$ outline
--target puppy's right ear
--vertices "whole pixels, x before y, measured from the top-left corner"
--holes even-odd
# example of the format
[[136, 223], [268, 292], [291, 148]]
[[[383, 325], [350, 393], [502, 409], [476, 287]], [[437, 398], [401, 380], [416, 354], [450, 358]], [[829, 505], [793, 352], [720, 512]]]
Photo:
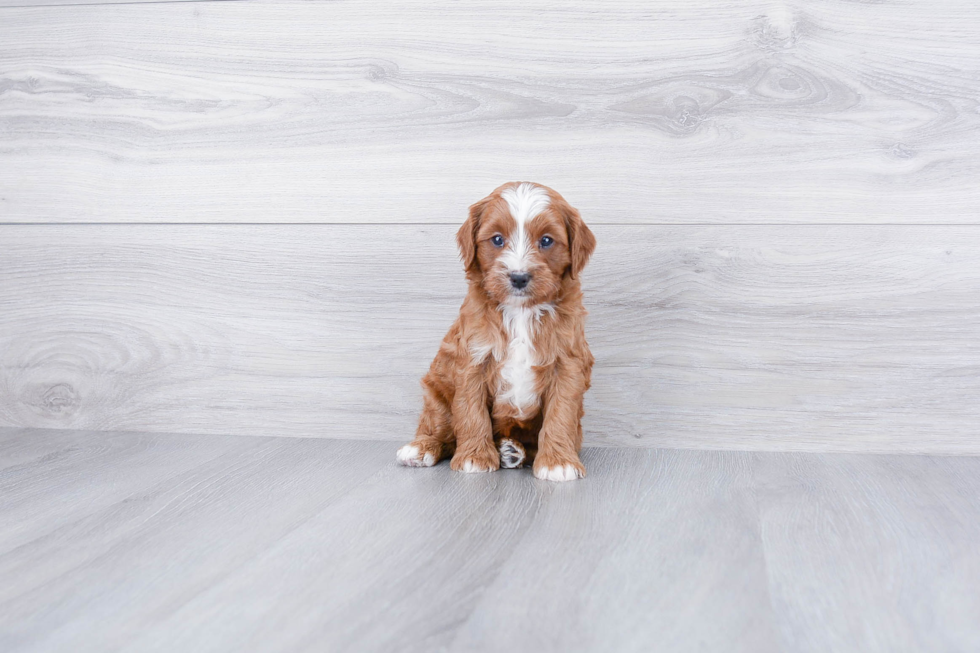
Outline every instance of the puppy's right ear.
[[456, 237], [461, 259], [467, 272], [472, 271], [479, 271], [479, 264], [477, 256], [477, 235], [482, 219], [483, 213], [491, 198], [485, 198], [469, 207], [469, 216], [457, 232]]

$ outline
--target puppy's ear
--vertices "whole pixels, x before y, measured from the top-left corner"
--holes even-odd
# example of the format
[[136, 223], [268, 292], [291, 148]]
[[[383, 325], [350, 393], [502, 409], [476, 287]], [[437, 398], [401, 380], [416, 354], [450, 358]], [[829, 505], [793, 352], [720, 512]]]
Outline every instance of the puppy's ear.
[[575, 279], [586, 265], [596, 246], [596, 241], [592, 232], [581, 218], [579, 212], [563, 200], [557, 202], [557, 206], [563, 215], [566, 227], [571, 259], [568, 271], [571, 278]]
[[479, 264], [477, 256], [476, 238], [482, 219], [483, 212], [491, 198], [485, 198], [469, 207], [469, 216], [457, 232], [456, 239], [462, 261], [466, 271], [479, 271]]

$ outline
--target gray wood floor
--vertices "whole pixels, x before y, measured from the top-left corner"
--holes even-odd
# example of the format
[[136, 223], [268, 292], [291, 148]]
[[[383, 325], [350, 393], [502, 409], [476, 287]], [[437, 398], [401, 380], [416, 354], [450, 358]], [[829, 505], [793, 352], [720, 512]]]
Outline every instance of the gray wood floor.
[[586, 449], [589, 477], [581, 482], [557, 485], [535, 480], [526, 469], [477, 476], [451, 473], [445, 464], [419, 471], [394, 465], [395, 443], [311, 439], [0, 429], [0, 649], [7, 651], [500, 651], [910, 651], [977, 651], [980, 642], [980, 458], [905, 455], [773, 453], [642, 449]]

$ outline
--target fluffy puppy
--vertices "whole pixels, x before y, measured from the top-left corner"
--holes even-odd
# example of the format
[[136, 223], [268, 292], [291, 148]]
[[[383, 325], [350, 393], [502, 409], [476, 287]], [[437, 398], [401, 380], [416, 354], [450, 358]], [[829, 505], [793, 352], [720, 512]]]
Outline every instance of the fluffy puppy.
[[451, 455], [451, 469], [466, 472], [485, 472], [520, 467], [532, 461], [536, 478], [562, 482], [583, 477], [586, 471], [579, 458], [582, 437], [583, 395], [589, 387], [593, 359], [584, 334], [585, 317], [579, 275], [595, 248], [595, 237], [576, 211], [554, 190], [534, 183], [512, 182], [503, 185], [469, 208], [469, 216], [456, 235], [469, 286], [459, 315], [442, 342], [428, 373], [422, 379], [424, 405], [414, 440], [397, 451], [398, 461], [407, 466], [430, 466]]

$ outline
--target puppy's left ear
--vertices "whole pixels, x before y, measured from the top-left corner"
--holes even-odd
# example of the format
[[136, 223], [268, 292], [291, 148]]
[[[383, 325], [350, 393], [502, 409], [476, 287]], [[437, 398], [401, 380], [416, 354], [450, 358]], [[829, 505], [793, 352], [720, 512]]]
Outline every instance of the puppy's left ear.
[[483, 212], [490, 200], [489, 196], [469, 207], [469, 216], [457, 232], [456, 239], [462, 261], [467, 272], [474, 271], [479, 271], [479, 265], [477, 254], [476, 238], [482, 219]]
[[596, 240], [593, 233], [581, 218], [579, 212], [562, 199], [557, 205], [565, 220], [571, 259], [569, 275], [574, 280], [588, 262], [596, 246]]

